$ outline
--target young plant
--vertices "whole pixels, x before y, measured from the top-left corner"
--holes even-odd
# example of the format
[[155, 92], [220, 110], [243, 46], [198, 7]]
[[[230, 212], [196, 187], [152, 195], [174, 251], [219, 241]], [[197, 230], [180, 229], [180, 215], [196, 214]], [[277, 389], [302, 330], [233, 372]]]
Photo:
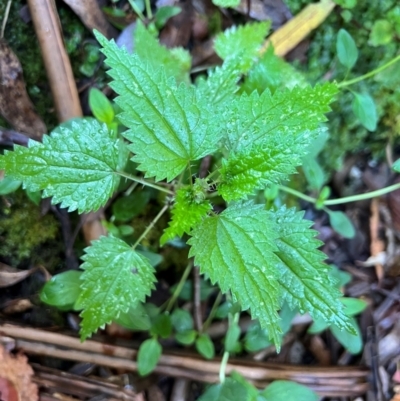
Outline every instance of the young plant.
[[[233, 300], [257, 319], [279, 349], [282, 331], [278, 312], [285, 301], [291, 310], [296, 308], [343, 330], [354, 331], [339, 299], [341, 295], [324, 262], [325, 255], [318, 250], [321, 242], [315, 239], [316, 232], [309, 227], [313, 224], [303, 219], [303, 213], [284, 207], [274, 210], [267, 210], [251, 198], [255, 191], [286, 180], [302, 162], [314, 140], [318, 137], [327, 112], [338, 91], [336, 83], [326, 83], [314, 86], [296, 86], [291, 89], [236, 94], [240, 77], [252, 67], [267, 29], [267, 24], [257, 24], [253, 30], [241, 27], [217, 38], [216, 47], [225, 60], [224, 64], [196, 85], [177, 83], [175, 78], [145, 58], [129, 54], [97, 33], [113, 80], [111, 86], [120, 96], [115, 100], [122, 111], [118, 118], [128, 128], [119, 139], [103, 125], [94, 120], [74, 121], [57, 129], [41, 143], [31, 141], [28, 148], [18, 146], [0, 158], [0, 166], [11, 177], [23, 181], [23, 185], [33, 191], [43, 190], [43, 197], [52, 197], [52, 201], [80, 213], [96, 210], [107, 202], [117, 188], [122, 177], [160, 190], [173, 198], [172, 218], [161, 239], [162, 244], [185, 233], [189, 235], [190, 256], [212, 283], [218, 283], [223, 293], [230, 292]], [[145, 299], [152, 289], [156, 280], [153, 267], [148, 258], [138, 251], [138, 245], [169, 207], [168, 202], [159, 212], [152, 223], [132, 245], [114, 236], [102, 237], [84, 251], [80, 294], [73, 307], [82, 311], [81, 340], [86, 339], [94, 332]], [[204, 179], [197, 178], [192, 163], [209, 155], [221, 155], [219, 164]], [[123, 172], [130, 152], [145, 178]], [[227, 208], [218, 214], [214, 209], [211, 200], [216, 194], [227, 202]], [[234, 48], [239, 34], [246, 46]]]

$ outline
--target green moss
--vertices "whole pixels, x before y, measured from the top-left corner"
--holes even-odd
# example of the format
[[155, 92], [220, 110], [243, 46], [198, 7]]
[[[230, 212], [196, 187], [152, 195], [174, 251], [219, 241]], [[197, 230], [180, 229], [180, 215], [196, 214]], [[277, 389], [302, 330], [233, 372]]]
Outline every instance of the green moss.
[[[33, 263], [43, 263], [47, 267], [58, 258], [59, 246], [52, 241], [58, 237], [59, 225], [55, 218], [49, 214], [42, 216], [38, 207], [28, 200], [24, 192], [20, 190], [13, 194], [0, 198], [2, 205], [2, 209], [0, 213], [0, 256], [13, 266], [17, 266], [27, 258], [31, 258]], [[47, 246], [38, 251], [41, 245], [45, 244], [49, 245], [49, 240], [52, 246]]]

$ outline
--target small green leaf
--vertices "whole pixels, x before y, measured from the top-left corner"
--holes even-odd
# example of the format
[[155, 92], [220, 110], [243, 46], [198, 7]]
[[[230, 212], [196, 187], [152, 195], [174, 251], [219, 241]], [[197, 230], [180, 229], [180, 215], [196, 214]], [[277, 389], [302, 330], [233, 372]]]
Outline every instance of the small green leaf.
[[233, 352], [237, 345], [241, 332], [240, 328], [237, 323], [234, 323], [230, 325], [225, 337], [225, 350], [228, 352]]
[[308, 328], [307, 332], [311, 334], [317, 334], [322, 332], [329, 328], [329, 324], [326, 323], [325, 320], [321, 319], [314, 319], [314, 321], [310, 327]]
[[369, 94], [365, 93], [362, 94], [354, 92], [353, 91], [354, 97], [352, 104], [353, 111], [360, 121], [363, 126], [370, 131], [375, 131], [377, 126], [378, 118], [375, 103], [373, 99]]
[[394, 171], [399, 172], [400, 172], [400, 159], [399, 159], [395, 161], [392, 167]]
[[162, 347], [159, 343], [156, 338], [150, 338], [142, 343], [139, 348], [138, 353], [137, 359], [138, 367], [138, 371], [141, 376], [147, 375], [153, 371], [156, 367], [162, 353]]
[[335, 325], [330, 326], [332, 333], [339, 342], [343, 345], [346, 350], [352, 354], [358, 354], [362, 351], [363, 345], [363, 341], [360, 329], [355, 319], [352, 316], [349, 321], [353, 328], [353, 332], [355, 332], [355, 335], [345, 330], [342, 330]]
[[348, 239], [354, 238], [355, 234], [356, 234], [354, 226], [351, 221], [346, 214], [340, 211], [334, 211], [327, 209], [323, 209], [326, 210], [329, 216], [330, 223], [332, 227], [337, 233], [341, 235], [345, 238], [350, 238]]
[[320, 190], [325, 182], [325, 176], [324, 172], [322, 168], [318, 162], [315, 157], [307, 157], [303, 158], [302, 163], [302, 167], [304, 174], [311, 189]]
[[214, 47], [217, 54], [223, 59], [240, 55], [240, 60], [243, 71], [247, 71], [254, 63], [254, 59], [258, 54], [264, 39], [267, 34], [270, 27], [270, 21], [262, 21], [264, 22], [252, 23], [247, 23], [244, 25], [238, 27], [234, 26], [219, 34], [215, 40]]
[[107, 125], [112, 123], [114, 119], [114, 110], [111, 103], [108, 99], [103, 93], [103, 92], [96, 88], [91, 88], [89, 92], [89, 105], [91, 109], [93, 114], [98, 121], [108, 124]]
[[265, 397], [267, 401], [319, 401], [319, 396], [315, 392], [311, 390], [307, 387], [294, 382], [282, 380], [277, 380], [272, 383], [264, 390], [260, 394]]
[[332, 277], [338, 284], [338, 288], [342, 287], [351, 282], [352, 278], [351, 274], [345, 271], [340, 270], [337, 266], [333, 265], [331, 265], [331, 269], [329, 273]]
[[200, 334], [197, 339], [195, 345], [197, 350], [203, 357], [207, 359], [211, 359], [214, 357], [215, 353], [214, 345], [211, 339], [208, 334]]
[[249, 352], [256, 352], [267, 347], [273, 345], [269, 340], [268, 333], [266, 330], [261, 328], [258, 322], [254, 322], [248, 329], [244, 338], [244, 343], [245, 349]]
[[392, 24], [388, 20], [380, 19], [375, 21], [370, 33], [369, 42], [371, 45], [376, 47], [390, 43], [393, 39], [394, 32]]
[[189, 233], [192, 227], [194, 226], [202, 220], [212, 208], [210, 202], [204, 199], [196, 199], [196, 186], [191, 187], [185, 187], [178, 190], [175, 197], [175, 202], [172, 211], [172, 219], [169, 223], [169, 227], [165, 230], [160, 240], [160, 244], [163, 245], [169, 240], [173, 239], [177, 236], [181, 237], [185, 232]]
[[210, 386], [207, 390], [198, 400], [199, 401], [247, 401], [248, 393], [247, 389], [243, 384], [236, 381], [228, 377], [222, 384], [218, 384]]
[[13, 179], [13, 178], [8, 176], [3, 178], [0, 182], [0, 195], [6, 195], [16, 191], [21, 185], [22, 183], [21, 181]]
[[344, 312], [345, 312], [347, 316], [354, 316], [364, 311], [368, 305], [368, 303], [362, 299], [345, 297], [341, 299], [342, 304], [345, 306]]
[[150, 194], [149, 191], [144, 190], [140, 191], [136, 191], [128, 196], [121, 197], [117, 201], [113, 203], [112, 208], [112, 212], [116, 220], [121, 222], [125, 222], [129, 221], [138, 215], [144, 210], [148, 203], [150, 198]]
[[240, 0], [212, 0], [213, 4], [219, 7], [225, 8], [232, 7], [232, 8], [236, 7], [240, 4]]
[[193, 327], [193, 319], [190, 313], [184, 309], [176, 308], [171, 315], [171, 321], [174, 328], [177, 332], [181, 332], [191, 330]]
[[72, 121], [68, 126], [61, 126], [52, 132], [51, 136], [44, 135], [42, 143], [30, 140], [28, 148], [16, 145], [13, 152], [6, 150], [4, 156], [0, 156], [0, 169], [5, 169], [8, 176], [14, 179], [22, 180], [25, 187], [32, 191], [43, 190], [43, 197], [53, 197], [52, 202], [56, 204], [61, 202], [61, 207], [68, 207], [70, 212], [78, 209], [79, 213], [96, 210], [106, 203], [119, 184], [120, 178], [115, 172], [124, 167], [127, 156], [126, 147], [122, 141], [110, 138], [108, 131], [104, 125], [100, 125], [96, 120], [86, 120]]
[[81, 314], [83, 319], [81, 325], [81, 339], [84, 340], [99, 328], [119, 317], [120, 313], [125, 313], [131, 308], [144, 300], [154, 286], [155, 279], [154, 270], [147, 259], [138, 253], [122, 240], [114, 237], [100, 237], [100, 239], [92, 242], [91, 246], [85, 249], [86, 254], [82, 257], [84, 264], [80, 267], [85, 271], [82, 275], [81, 294], [76, 305], [84, 310]]
[[194, 330], [189, 330], [185, 331], [182, 331], [175, 334], [175, 337], [178, 342], [184, 345], [189, 345], [193, 344], [196, 338], [197, 334], [198, 333]]
[[167, 313], [163, 313], [156, 316], [153, 322], [150, 332], [153, 336], [159, 336], [163, 338], [167, 338], [171, 336], [172, 330], [171, 316]]
[[36, 205], [39, 206], [42, 196], [41, 191], [32, 191], [28, 189], [26, 189], [26, 194], [29, 199]]
[[350, 70], [355, 64], [358, 58], [358, 51], [355, 43], [353, 39], [349, 33], [345, 29], [340, 29], [337, 36], [336, 47], [337, 53], [340, 63]]
[[159, 30], [164, 27], [164, 26], [168, 20], [169, 19], [174, 16], [179, 14], [182, 10], [180, 7], [172, 6], [164, 6], [158, 8], [155, 14], [155, 23], [158, 30]]
[[276, 268], [276, 259], [274, 253], [277, 247], [274, 243], [275, 233], [269, 217], [269, 213], [260, 205], [255, 205], [251, 202], [231, 205], [218, 216], [205, 218], [201, 223], [194, 227], [191, 238], [188, 243], [192, 246], [189, 256], [195, 256], [195, 263], [200, 266], [202, 272], [209, 276], [213, 284], [217, 281], [223, 293], [230, 290], [245, 310], [250, 308], [252, 316], [259, 319], [263, 327], [268, 329], [270, 336], [276, 344], [279, 344], [281, 331], [278, 323], [279, 319], [277, 312], [279, 305], [280, 289], [277, 278], [280, 274]]
[[137, 303], [134, 307], [129, 308], [127, 312], [120, 313], [119, 317], [114, 320], [116, 323], [128, 329], [133, 330], [141, 330], [145, 331], [149, 330], [151, 326], [151, 322], [148, 314], [145, 308], [141, 303]]
[[80, 278], [82, 273], [81, 271], [70, 270], [66, 272], [55, 275], [45, 284], [40, 293], [40, 298], [42, 302], [60, 308], [69, 308], [71, 309], [81, 293], [80, 283], [81, 284]]

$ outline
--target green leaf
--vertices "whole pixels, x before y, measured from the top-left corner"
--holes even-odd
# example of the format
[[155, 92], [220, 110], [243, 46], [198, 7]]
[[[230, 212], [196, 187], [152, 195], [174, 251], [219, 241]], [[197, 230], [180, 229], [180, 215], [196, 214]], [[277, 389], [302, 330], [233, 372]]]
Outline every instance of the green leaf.
[[185, 187], [180, 189], [176, 192], [175, 201], [172, 211], [172, 219], [169, 223], [169, 227], [165, 229], [160, 241], [161, 245], [163, 245], [169, 240], [171, 240], [177, 236], [181, 237], [185, 232], [189, 233], [191, 229], [205, 217], [212, 207], [209, 201], [207, 200], [196, 197], [196, 186], [192, 187]]
[[295, 86], [304, 87], [308, 85], [304, 75], [298, 71], [291, 65], [283, 60], [282, 58], [275, 55], [273, 47], [271, 45], [259, 60], [248, 73], [240, 90], [247, 92], [245, 93], [250, 94], [255, 90], [261, 94], [268, 88], [273, 93], [280, 88], [284, 88], [293, 89]]
[[346, 214], [340, 211], [333, 211], [328, 209], [324, 209], [328, 213], [331, 226], [334, 230], [345, 238], [350, 238], [348, 239], [354, 238], [355, 234], [355, 229], [353, 224]]
[[72, 308], [75, 302], [78, 298], [81, 292], [80, 284], [81, 284], [80, 278], [82, 273], [81, 271], [75, 271], [71, 270], [54, 276], [45, 284], [40, 293], [40, 298], [42, 302], [60, 308]]
[[215, 353], [214, 345], [211, 339], [208, 334], [200, 334], [197, 339], [195, 345], [197, 350], [203, 357], [207, 359], [211, 359], [214, 357]]
[[325, 182], [325, 176], [324, 172], [322, 168], [318, 162], [315, 157], [305, 156], [302, 161], [302, 167], [304, 174], [311, 189], [320, 190]]
[[225, 8], [232, 7], [232, 8], [236, 7], [240, 4], [240, 0], [212, 0], [212, 3], [217, 6], [220, 7]]
[[13, 179], [12, 177], [4, 177], [0, 182], [0, 195], [6, 195], [16, 191], [21, 185], [22, 183], [21, 181]]
[[[158, 40], [148, 31], [141, 21], [137, 21], [134, 35], [135, 37], [135, 51], [136, 53], [144, 64], [149, 66], [151, 70], [159, 69], [162, 65], [167, 77], [174, 77], [179, 81], [189, 82], [189, 75], [188, 75], [191, 65], [191, 61], [189, 53], [186, 50], [180, 49], [180, 54], [176, 54], [160, 44]], [[184, 52], [185, 56], [181, 53]]]
[[375, 47], [383, 45], [389, 44], [393, 39], [394, 32], [392, 24], [387, 20], [383, 19], [379, 19], [374, 22], [372, 29], [370, 33], [369, 42], [371, 45]]
[[364, 311], [368, 305], [369, 304], [365, 301], [361, 299], [345, 297], [340, 300], [345, 307], [344, 311], [347, 316], [353, 316], [358, 314]]
[[196, 338], [197, 334], [198, 333], [194, 330], [189, 330], [185, 331], [177, 332], [175, 335], [176, 340], [180, 343], [184, 345], [189, 345], [193, 344]]
[[269, 401], [318, 401], [319, 397], [316, 393], [305, 386], [299, 384], [294, 382], [282, 380], [277, 380], [272, 383], [264, 390], [260, 393]]
[[264, 39], [267, 34], [271, 24], [270, 21], [262, 21], [264, 22], [248, 23], [239, 27], [233, 26], [217, 36], [215, 40], [214, 47], [217, 54], [223, 59], [230, 57], [240, 56], [241, 67], [245, 73], [254, 63], [254, 59], [258, 54]]
[[171, 315], [171, 321], [174, 328], [177, 332], [182, 332], [187, 331], [193, 329], [193, 319], [190, 313], [186, 310], [178, 308], [176, 308]]
[[350, 70], [355, 64], [358, 58], [358, 51], [355, 43], [353, 39], [349, 33], [345, 29], [340, 29], [337, 36], [336, 47], [338, 57], [341, 64]]
[[197, 97], [194, 87], [181, 84], [177, 86], [173, 78], [167, 78], [163, 70], [154, 71], [148, 63], [140, 59], [135, 55], [130, 55], [123, 49], [119, 49], [113, 41], [109, 42], [97, 32], [97, 38], [104, 48], [103, 52], [107, 57], [106, 62], [112, 69], [108, 72], [114, 80], [110, 86], [120, 95], [115, 101], [124, 111], [119, 117], [122, 123], [130, 129], [122, 133], [131, 142], [130, 149], [135, 155], [132, 160], [139, 164], [139, 169], [146, 172], [146, 177], [156, 177], [156, 181], [166, 178], [170, 181], [182, 172], [191, 161], [199, 159], [214, 152], [218, 147], [220, 135], [216, 128], [220, 123], [220, 119], [209, 106], [208, 100]]
[[128, 329], [133, 330], [141, 330], [145, 331], [149, 330], [151, 326], [151, 322], [148, 313], [144, 307], [141, 303], [137, 303], [126, 312], [121, 313], [114, 321], [118, 324]]
[[322, 332], [329, 328], [329, 324], [326, 323], [325, 320], [321, 319], [314, 319], [314, 321], [310, 327], [308, 328], [307, 332], [311, 334], [317, 334]]
[[79, 307], [83, 309], [81, 315], [83, 319], [81, 325], [81, 339], [84, 340], [99, 328], [117, 318], [121, 313], [125, 313], [131, 308], [144, 300], [154, 286], [155, 279], [154, 270], [147, 259], [138, 253], [122, 240], [114, 237], [100, 237], [100, 239], [92, 242], [91, 246], [85, 249], [86, 254], [81, 258], [85, 261], [81, 267], [84, 271], [81, 284], [82, 292], [77, 303]]
[[43, 197], [53, 197], [52, 202], [56, 204], [61, 202], [61, 207], [68, 207], [70, 211], [78, 209], [79, 213], [95, 210], [104, 205], [118, 186], [120, 179], [115, 172], [124, 167], [127, 155], [125, 146], [122, 141], [111, 138], [105, 126], [94, 120], [83, 120], [70, 122], [70, 127], [60, 126], [49, 136], [43, 136], [43, 144], [30, 140], [28, 148], [16, 145], [13, 152], [6, 150], [4, 156], [0, 156], [0, 168], [6, 170], [6, 174], [14, 179], [22, 180], [25, 188], [33, 191], [43, 190]]
[[373, 99], [369, 94], [365, 93], [362, 94], [354, 92], [353, 91], [354, 97], [352, 104], [353, 111], [360, 121], [363, 126], [370, 131], [375, 131], [377, 126], [378, 118], [375, 103]]
[[172, 324], [170, 315], [166, 313], [164, 313], [156, 316], [153, 322], [150, 332], [153, 336], [159, 336], [163, 338], [169, 338], [172, 332]]
[[144, 210], [148, 203], [150, 199], [150, 195], [149, 191], [144, 190], [140, 191], [137, 191], [127, 196], [122, 197], [112, 204], [112, 211], [113, 215], [117, 221], [124, 222], [130, 221], [133, 218], [140, 214]]
[[276, 344], [279, 344], [281, 331], [278, 323], [279, 319], [277, 312], [279, 305], [280, 288], [278, 282], [278, 271], [276, 267], [277, 260], [273, 252], [277, 250], [273, 240], [276, 236], [268, 213], [262, 206], [248, 202], [231, 205], [218, 216], [206, 218], [193, 229], [191, 238], [188, 243], [192, 246], [189, 256], [194, 256], [196, 264], [200, 266], [202, 272], [210, 277], [212, 283], [218, 282], [222, 292], [230, 290], [245, 310], [250, 308], [252, 316], [259, 319], [262, 327], [267, 328], [270, 336]]
[[207, 390], [198, 400], [199, 401], [243, 401], [247, 400], [248, 393], [246, 388], [243, 384], [236, 381], [228, 377], [222, 384], [218, 384], [210, 386]]
[[158, 8], [155, 14], [155, 23], [158, 30], [159, 30], [164, 27], [167, 21], [172, 17], [179, 14], [182, 10], [180, 7], [172, 6], [164, 6]]
[[395, 161], [392, 167], [394, 171], [399, 172], [400, 172], [400, 159], [399, 159]]
[[300, 165], [312, 141], [319, 137], [319, 123], [326, 120], [324, 113], [329, 111], [329, 105], [338, 89], [334, 84], [327, 83], [313, 88], [295, 88], [291, 91], [287, 90], [278, 90], [273, 96], [268, 89], [261, 96], [254, 92], [249, 96], [245, 93], [233, 100], [231, 106], [224, 112], [223, 117], [226, 124], [226, 146], [231, 152], [228, 158], [222, 160], [221, 181], [218, 191], [227, 201], [244, 198], [250, 194], [256, 189], [262, 189], [272, 183], [278, 183], [287, 178], [289, 174], [296, 172], [296, 167]]
[[322, 319], [329, 324], [335, 324], [340, 328], [352, 331], [352, 327], [340, 301], [341, 293], [336, 287], [333, 278], [329, 273], [331, 268], [322, 261], [327, 257], [317, 249], [323, 244], [322, 242], [314, 238], [317, 232], [309, 228], [313, 223], [303, 219], [304, 212], [297, 212], [293, 209], [282, 208], [275, 212], [270, 212], [270, 219], [276, 221], [275, 231], [279, 237], [276, 242], [279, 250], [276, 254], [279, 259], [277, 266], [280, 272], [279, 282], [283, 289], [282, 294], [291, 309], [299, 308], [300, 314], [308, 311], [314, 319]]
[[114, 119], [114, 110], [111, 103], [108, 99], [103, 93], [103, 92], [96, 88], [91, 88], [89, 92], [89, 105], [92, 112], [98, 121], [108, 124], [112, 123]]
[[256, 352], [267, 347], [272, 345], [269, 340], [268, 333], [264, 328], [263, 330], [258, 322], [254, 322], [248, 329], [244, 338], [244, 343], [245, 349], [249, 352]]
[[342, 330], [335, 325], [330, 326], [332, 333], [339, 342], [343, 345], [346, 350], [352, 354], [358, 354], [362, 351], [363, 347], [363, 341], [361, 332], [359, 327], [356, 321], [353, 317], [349, 317], [349, 321], [353, 328], [353, 332], [355, 332], [355, 335], [348, 332], [349, 331]]
[[162, 353], [162, 347], [159, 343], [154, 337], [143, 342], [140, 346], [138, 352], [137, 361], [138, 367], [138, 371], [141, 376], [147, 375], [152, 372], [155, 368], [159, 360]]

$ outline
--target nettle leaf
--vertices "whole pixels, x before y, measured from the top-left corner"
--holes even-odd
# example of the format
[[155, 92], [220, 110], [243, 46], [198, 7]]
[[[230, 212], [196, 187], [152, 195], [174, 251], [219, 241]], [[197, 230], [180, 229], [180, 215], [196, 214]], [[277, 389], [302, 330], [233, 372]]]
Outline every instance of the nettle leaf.
[[223, 159], [221, 171], [221, 182], [218, 191], [227, 201], [244, 198], [255, 189], [260, 189], [271, 183], [278, 183], [294, 172], [296, 167], [302, 164], [302, 159], [308, 152], [309, 145], [320, 135], [319, 123], [326, 120], [324, 114], [330, 110], [329, 105], [337, 91], [336, 85], [328, 83], [314, 87], [300, 88], [296, 87], [292, 90], [277, 90], [273, 96], [269, 90], [260, 95], [254, 91], [250, 96], [245, 93], [233, 100], [231, 107], [226, 109], [223, 115], [226, 126], [226, 146], [230, 152], [228, 159]]
[[108, 73], [114, 80], [110, 86], [120, 95], [115, 102], [125, 111], [118, 117], [127, 128], [131, 128], [122, 134], [131, 142], [130, 149], [135, 155], [132, 160], [139, 164], [139, 169], [145, 172], [145, 177], [155, 177], [157, 181], [165, 178], [169, 181], [173, 179], [185, 169], [190, 161], [199, 159], [214, 152], [218, 148], [219, 132], [215, 127], [220, 125], [219, 118], [209, 106], [207, 99], [201, 99], [196, 96], [195, 88], [184, 84], [176, 85], [174, 78], [167, 78], [163, 69], [155, 71], [150, 66], [135, 55], [130, 55], [123, 49], [119, 49], [113, 41], [109, 42], [97, 32], [97, 38], [104, 48], [103, 52], [107, 57], [106, 62], [111, 68]]
[[279, 259], [277, 266], [280, 272], [279, 283], [283, 288], [282, 295], [291, 309], [299, 308], [301, 313], [308, 311], [312, 317], [316, 319], [320, 318], [330, 324], [334, 324], [342, 330], [354, 331], [343, 309], [343, 305], [340, 301], [341, 293], [336, 287], [336, 283], [329, 272], [331, 268], [323, 262], [326, 256], [318, 249], [323, 243], [315, 238], [317, 232], [309, 228], [313, 223], [303, 219], [304, 213], [283, 207], [275, 212], [270, 212], [270, 219], [275, 221], [275, 233], [280, 237], [275, 241], [279, 251], [275, 253]]
[[190, 230], [205, 217], [212, 207], [209, 201], [204, 199], [197, 199], [194, 195], [191, 187], [185, 187], [180, 189], [176, 192], [175, 201], [172, 211], [172, 219], [169, 224], [169, 226], [164, 232], [160, 240], [161, 245], [164, 245], [167, 241], [172, 239], [177, 236], [181, 237], [185, 233], [189, 233]]
[[214, 46], [217, 54], [223, 59], [240, 54], [240, 60], [241, 66], [244, 72], [248, 70], [252, 66], [265, 37], [271, 25], [270, 21], [257, 22], [259, 23], [246, 24], [238, 27], [234, 26], [228, 29], [216, 37]]
[[61, 203], [61, 207], [68, 207], [70, 212], [77, 209], [81, 213], [95, 210], [104, 205], [118, 186], [120, 178], [116, 173], [119, 169], [123, 168], [127, 158], [127, 149], [121, 140], [111, 138], [106, 126], [99, 123], [95, 119], [89, 120], [82, 119], [71, 122], [54, 130], [50, 136], [43, 136], [43, 143], [30, 140], [28, 148], [16, 145], [13, 151], [5, 151], [4, 156], [0, 156], [0, 168], [6, 170], [6, 174], [15, 179], [23, 181], [24, 187], [33, 192], [43, 190], [43, 197], [53, 197], [52, 204]]
[[141, 21], [136, 21], [135, 38], [135, 52], [143, 62], [147, 62], [153, 69], [159, 68], [159, 66], [163, 66], [167, 77], [173, 76], [179, 81], [189, 82], [189, 73], [191, 65], [191, 58], [189, 53], [180, 47], [179, 53], [174, 52], [161, 45], [157, 38], [148, 31]]
[[92, 242], [91, 246], [85, 249], [86, 254], [81, 258], [85, 261], [81, 267], [84, 271], [82, 275], [81, 294], [76, 304], [77, 308], [82, 308], [81, 339], [84, 340], [99, 328], [117, 318], [121, 313], [125, 313], [139, 302], [143, 302], [154, 286], [155, 279], [154, 270], [147, 258], [138, 253], [122, 240], [114, 237], [100, 237], [100, 239]]
[[262, 326], [267, 329], [271, 338], [275, 343], [279, 345], [281, 332], [277, 311], [279, 307], [280, 287], [278, 281], [278, 272], [276, 268], [276, 258], [273, 252], [277, 250], [274, 241], [276, 235], [270, 220], [269, 213], [260, 205], [255, 205], [251, 202], [231, 205], [218, 216], [205, 218], [192, 229], [192, 238], [187, 242], [192, 246], [189, 256], [195, 256], [195, 263], [199, 265], [203, 273], [210, 277], [212, 283], [218, 282], [223, 293], [230, 290], [240, 303], [244, 310], [250, 308], [252, 316], [259, 319]]

